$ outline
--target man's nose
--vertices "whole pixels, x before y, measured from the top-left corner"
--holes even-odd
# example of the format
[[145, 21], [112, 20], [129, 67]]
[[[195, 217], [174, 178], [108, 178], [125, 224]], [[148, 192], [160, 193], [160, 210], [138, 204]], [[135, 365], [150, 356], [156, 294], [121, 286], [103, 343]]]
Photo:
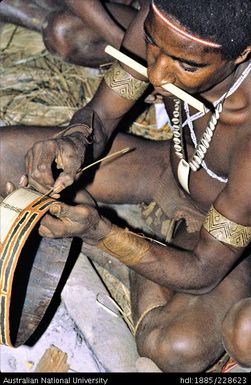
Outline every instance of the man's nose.
[[175, 79], [175, 74], [173, 70], [173, 65], [170, 58], [169, 58], [165, 55], [161, 53], [159, 53], [157, 57], [155, 59], [148, 67], [148, 77], [151, 84], [156, 87], [160, 87], [168, 83], [174, 83]]

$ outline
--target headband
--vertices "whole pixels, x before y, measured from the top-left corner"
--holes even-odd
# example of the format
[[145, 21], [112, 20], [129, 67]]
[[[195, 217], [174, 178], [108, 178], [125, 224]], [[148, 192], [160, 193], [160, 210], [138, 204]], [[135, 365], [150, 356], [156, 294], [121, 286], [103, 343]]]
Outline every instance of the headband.
[[152, 7], [155, 13], [160, 17], [162, 21], [172, 29], [179, 33], [180, 34], [197, 42], [205, 45], [211, 47], [216, 48], [220, 48], [221, 46], [219, 44], [207, 41], [197, 37], [196, 36], [181, 29], [176, 25], [171, 22], [167, 17], [163, 15], [157, 7], [154, 2], [154, 0], [152, 0]]

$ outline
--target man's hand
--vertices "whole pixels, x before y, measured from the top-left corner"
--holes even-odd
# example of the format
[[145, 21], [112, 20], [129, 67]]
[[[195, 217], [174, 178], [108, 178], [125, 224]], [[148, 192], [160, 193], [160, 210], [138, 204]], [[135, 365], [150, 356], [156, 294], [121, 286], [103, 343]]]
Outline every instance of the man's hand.
[[24, 188], [28, 186], [28, 179], [26, 175], [24, 175], [20, 178], [19, 183], [17, 188], [16, 185], [10, 181], [7, 182], [5, 186], [5, 190], [3, 194], [4, 198], [6, 197], [13, 192], [18, 188]]
[[[36, 142], [31, 149], [27, 152], [25, 160], [26, 162], [26, 168], [29, 184], [38, 191], [45, 194], [53, 187], [56, 192], [58, 193], [74, 182], [77, 173], [79, 172], [84, 161], [85, 153], [86, 141], [81, 133], [76, 132], [70, 135], [44, 141]], [[53, 173], [53, 165], [55, 161], [56, 168], [63, 171], [59, 175], [56, 180], [54, 180]]]
[[41, 236], [49, 238], [76, 237], [80, 237], [88, 244], [94, 245], [111, 231], [111, 223], [107, 220], [99, 215], [96, 205], [88, 193], [86, 193], [86, 203], [74, 206], [70, 206], [60, 202], [58, 202], [51, 206], [49, 213], [42, 220], [39, 228], [39, 232]]

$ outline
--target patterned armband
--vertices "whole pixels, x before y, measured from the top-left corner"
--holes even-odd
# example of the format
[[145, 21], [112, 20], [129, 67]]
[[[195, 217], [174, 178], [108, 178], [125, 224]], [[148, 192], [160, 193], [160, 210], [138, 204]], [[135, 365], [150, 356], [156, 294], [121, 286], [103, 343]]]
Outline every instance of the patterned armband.
[[129, 100], [136, 100], [140, 98], [145, 91], [149, 84], [147, 82], [139, 80], [135, 78], [130, 74], [124, 70], [117, 60], [106, 72], [104, 76], [104, 79], [108, 87], [112, 89], [116, 93], [122, 97]]
[[235, 247], [246, 247], [251, 241], [251, 227], [241, 225], [234, 222], [228, 219], [221, 214], [212, 206], [209, 211], [203, 224], [203, 227], [215, 238], [221, 242], [228, 244]]
[[149, 242], [133, 233], [127, 230], [122, 229], [116, 226], [113, 226], [109, 234], [97, 244], [98, 248], [116, 258], [126, 265], [131, 266], [135, 265], [141, 262], [142, 259], [145, 255], [149, 248]]

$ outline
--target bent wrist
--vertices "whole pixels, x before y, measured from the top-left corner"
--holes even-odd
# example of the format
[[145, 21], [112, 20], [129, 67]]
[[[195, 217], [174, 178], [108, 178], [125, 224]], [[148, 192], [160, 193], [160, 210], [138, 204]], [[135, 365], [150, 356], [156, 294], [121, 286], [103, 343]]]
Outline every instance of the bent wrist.
[[90, 140], [92, 144], [93, 148], [93, 158], [96, 159], [102, 154], [106, 145], [108, 138], [103, 122], [100, 118], [98, 113], [95, 110], [90, 104], [82, 108], [75, 113], [72, 118], [70, 124], [72, 126], [82, 125], [86, 125], [91, 128], [92, 131]]
[[56, 137], [62, 137], [69, 136], [74, 138], [78, 137], [83, 143], [83, 141], [88, 144], [91, 144], [93, 140], [92, 138], [93, 136], [93, 128], [87, 125], [88, 124], [74, 123], [76, 124], [71, 124], [66, 128], [62, 131], [58, 133]]
[[97, 245], [101, 240], [106, 238], [111, 231], [112, 227], [112, 225], [110, 221], [106, 218], [102, 217], [100, 217], [100, 219], [96, 226], [93, 226], [91, 230], [81, 235], [81, 238], [84, 242], [93, 246], [97, 246]]

